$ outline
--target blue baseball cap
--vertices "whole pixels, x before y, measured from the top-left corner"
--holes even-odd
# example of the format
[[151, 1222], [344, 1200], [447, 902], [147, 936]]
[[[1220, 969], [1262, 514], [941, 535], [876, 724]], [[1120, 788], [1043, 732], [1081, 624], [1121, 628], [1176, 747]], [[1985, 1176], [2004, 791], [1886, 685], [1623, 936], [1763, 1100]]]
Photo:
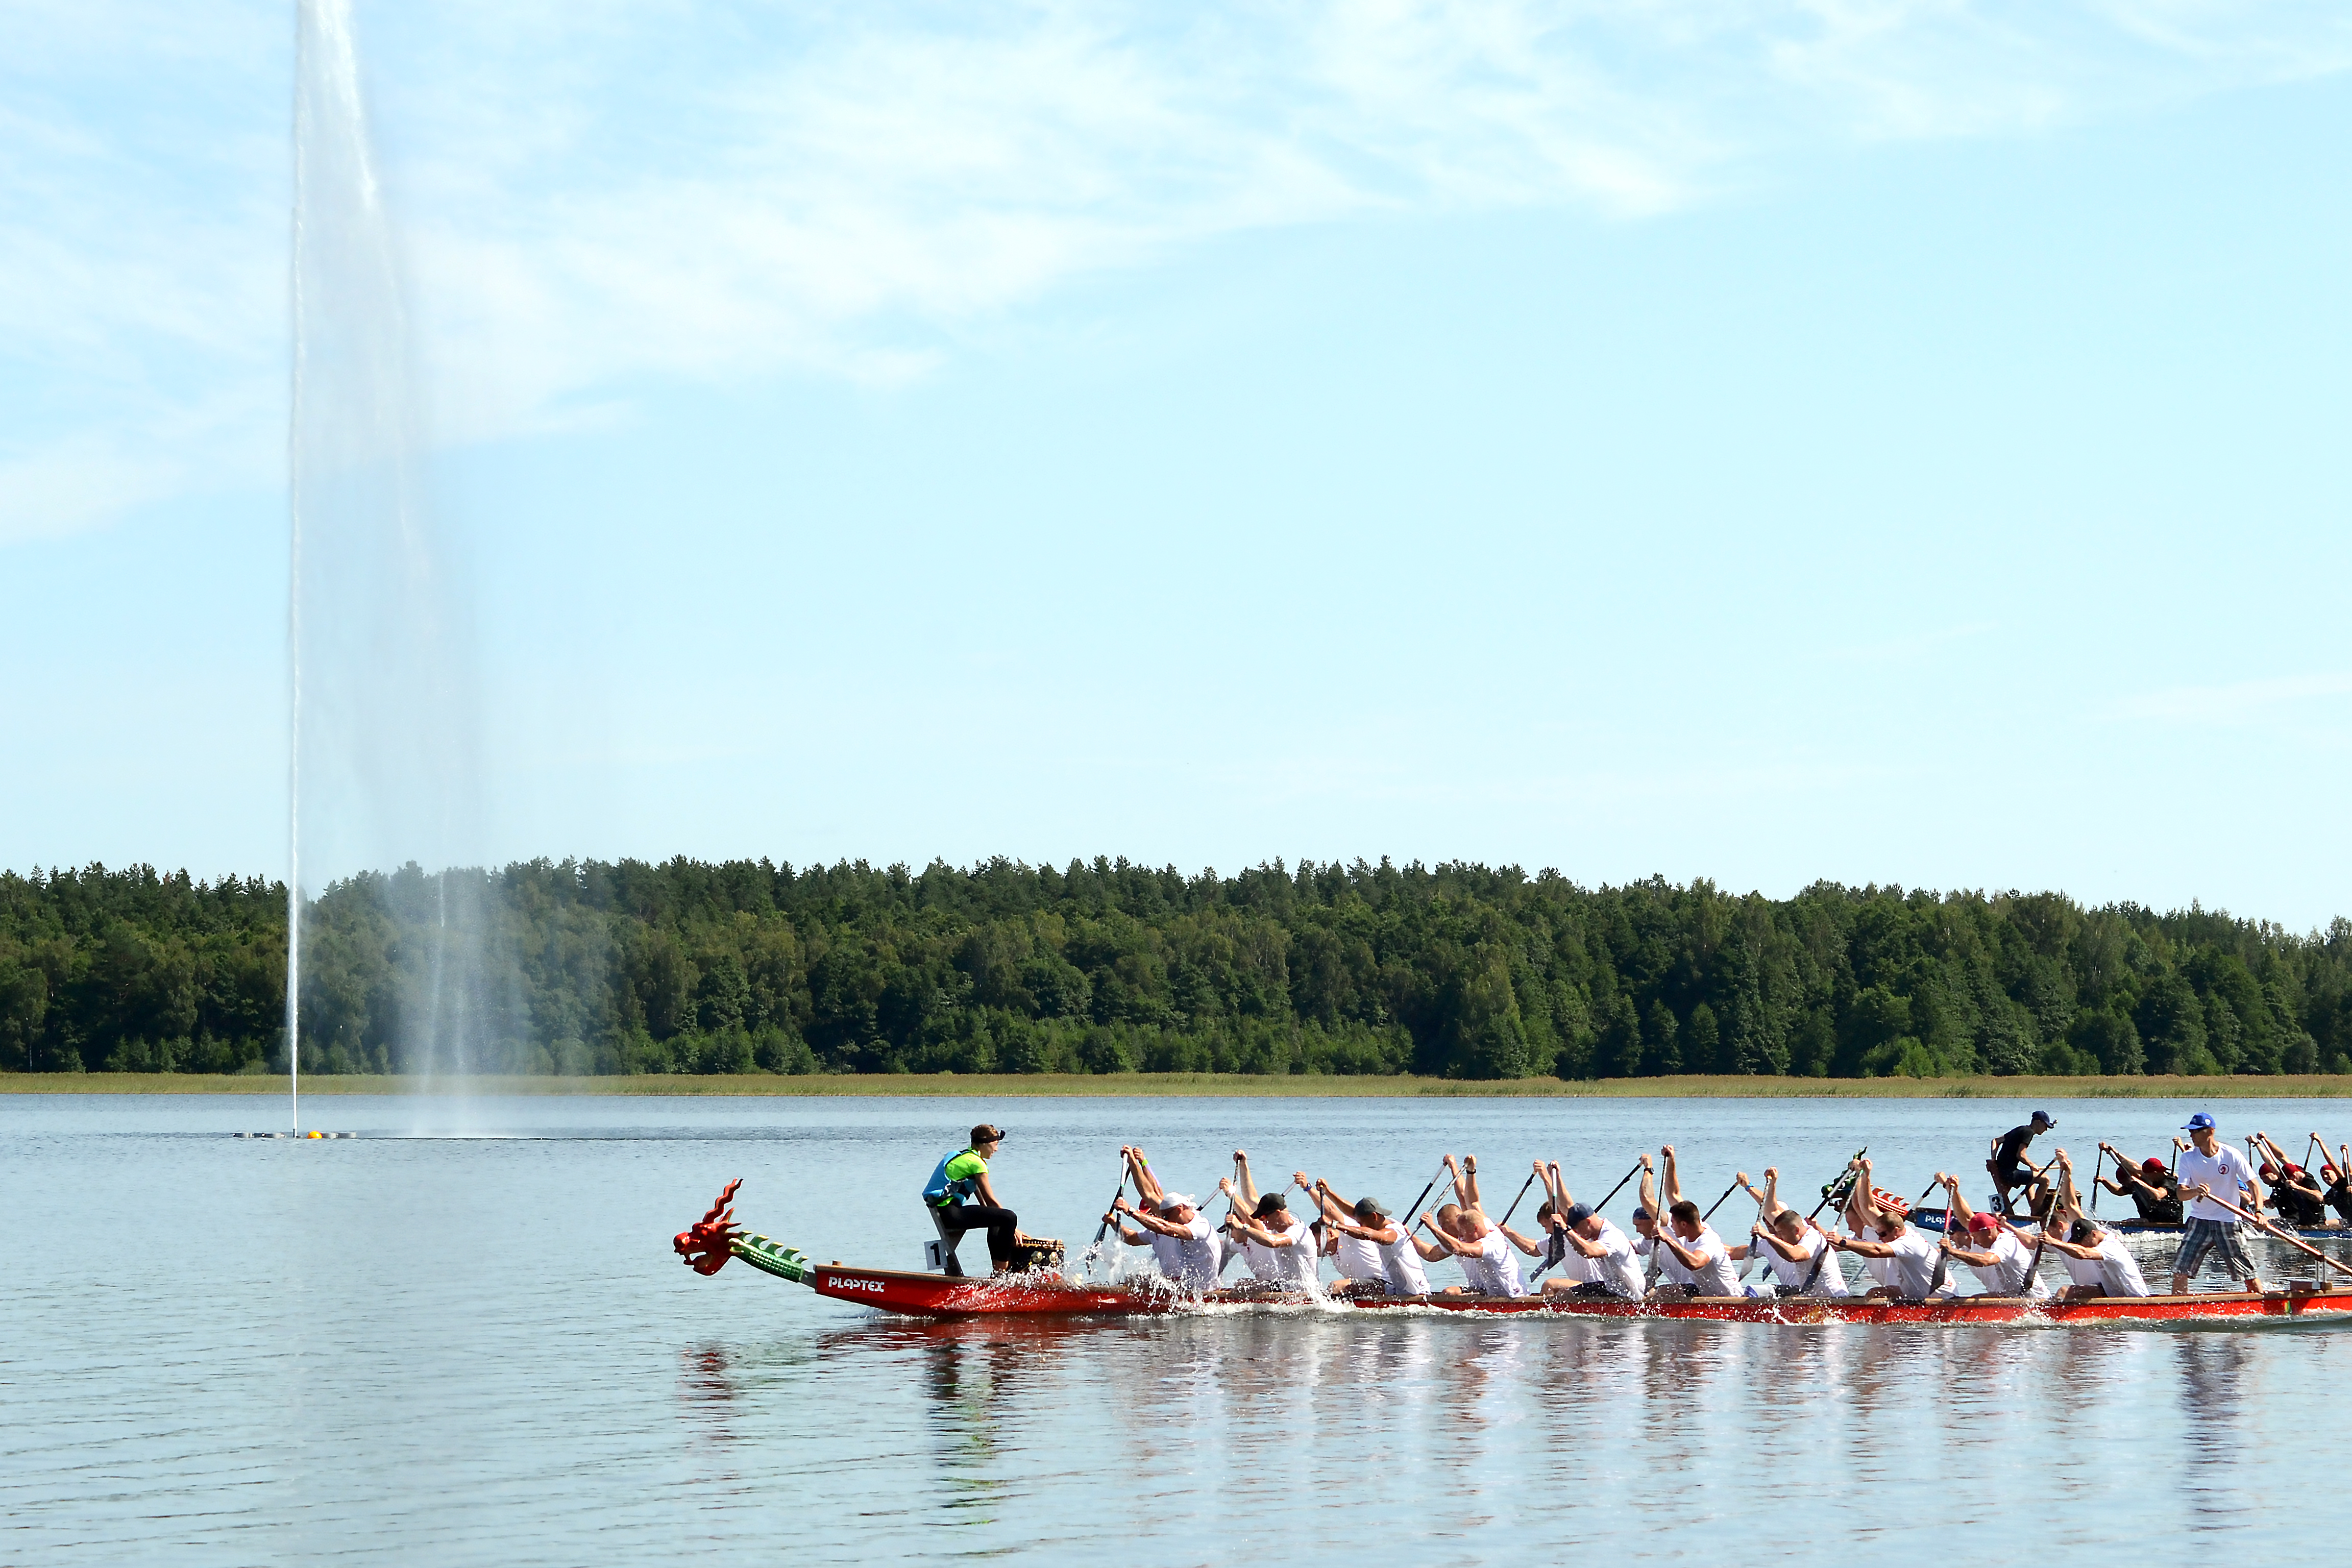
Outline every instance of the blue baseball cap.
[[2191, 1131], [2210, 1131], [2216, 1127], [2215, 1120], [2209, 1114], [2201, 1111], [2193, 1114], [2183, 1130]]
[[1586, 1219], [1591, 1217], [1594, 1212], [1589, 1205], [1581, 1203], [1576, 1203], [1571, 1205], [1561, 1217], [1566, 1225], [1572, 1227], [1580, 1224]]

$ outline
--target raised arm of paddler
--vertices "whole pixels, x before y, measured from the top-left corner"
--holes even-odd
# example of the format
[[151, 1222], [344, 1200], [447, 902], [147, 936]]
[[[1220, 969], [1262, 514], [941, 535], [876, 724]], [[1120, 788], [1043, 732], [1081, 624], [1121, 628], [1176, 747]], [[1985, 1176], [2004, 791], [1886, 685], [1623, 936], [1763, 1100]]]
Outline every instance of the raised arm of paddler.
[[1877, 1215], [1871, 1161], [1859, 1157], [1849, 1163], [1849, 1169], [1856, 1171], [1857, 1176], [1849, 1192], [1845, 1213], [1849, 1226], [1857, 1236], [1874, 1228]]
[[1479, 1197], [1475, 1155], [1465, 1155], [1457, 1166], [1454, 1157], [1450, 1154], [1445, 1157], [1445, 1164], [1454, 1176], [1454, 1185], [1459, 1205], [1466, 1209], [1482, 1209]]
[[1637, 1187], [1637, 1204], [1653, 1216], [1662, 1214], [1664, 1206], [1660, 1203], [1652, 1155], [1645, 1152], [1638, 1156], [1642, 1175]]
[[1237, 1180], [1238, 1202], [1254, 1212], [1259, 1201], [1260, 1194], [1255, 1184], [1245, 1152], [1236, 1148], [1234, 1156]]
[[1938, 1172], [1935, 1180], [1947, 1189], [1948, 1200], [1947, 1236], [1965, 1230], [1975, 1214], [1962, 1194], [1959, 1178], [1953, 1173]]
[[1684, 1198], [1678, 1177], [1675, 1151], [1672, 1145], [1664, 1145], [1661, 1151], [1664, 1163], [1664, 1182], [1662, 1194], [1664, 1207], [1653, 1212], [1661, 1215]]
[[[1747, 1173], [1743, 1171], [1735, 1173], [1735, 1186], [1747, 1194], [1757, 1204], [1757, 1215], [1751, 1227], [1751, 1234], [1764, 1226], [1766, 1215], [1763, 1194], [1752, 1184]], [[1748, 1242], [1727, 1249], [1735, 1261], [1746, 1262], [1757, 1254], [1757, 1250]]]
[[1556, 1215], [1565, 1215], [1572, 1201], [1565, 1185], [1559, 1163], [1555, 1162], [1538, 1162], [1539, 1178]]
[[2071, 1160], [2066, 1151], [2062, 1147], [2053, 1151], [2053, 1161], [2058, 1170], [2057, 1196], [2052, 1213], [2053, 1218], [2059, 1212], [2080, 1213], [2081, 1198], [2074, 1183]]
[[1144, 1152], [1139, 1146], [1122, 1146], [1120, 1152], [1128, 1169], [1130, 1181], [1139, 1195], [1156, 1207], [1164, 1190], [1151, 1171]]

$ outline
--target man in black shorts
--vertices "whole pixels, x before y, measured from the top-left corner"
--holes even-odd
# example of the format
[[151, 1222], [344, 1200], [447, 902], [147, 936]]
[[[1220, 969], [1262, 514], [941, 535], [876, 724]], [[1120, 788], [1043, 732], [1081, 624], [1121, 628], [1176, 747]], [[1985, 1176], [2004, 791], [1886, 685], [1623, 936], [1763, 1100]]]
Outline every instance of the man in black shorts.
[[2005, 1215], [2013, 1211], [2009, 1194], [2021, 1187], [2026, 1189], [2029, 1210], [2040, 1213], [2048, 1196], [2048, 1185], [2044, 1178], [2022, 1163], [2028, 1144], [2041, 1132], [2055, 1128], [2054, 1119], [2037, 1110], [2028, 1123], [2012, 1129], [1996, 1141], [1986, 1167], [1993, 1177], [1998, 1205]]

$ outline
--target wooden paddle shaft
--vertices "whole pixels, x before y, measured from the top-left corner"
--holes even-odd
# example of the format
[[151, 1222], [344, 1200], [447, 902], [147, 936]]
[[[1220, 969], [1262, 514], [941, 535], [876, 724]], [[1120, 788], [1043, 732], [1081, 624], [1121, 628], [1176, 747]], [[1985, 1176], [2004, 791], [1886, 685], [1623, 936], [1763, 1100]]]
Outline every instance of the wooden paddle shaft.
[[2249, 1214], [2209, 1191], [2207, 1199], [2244, 1221], [2331, 1267], [2352, 1276], [2352, 1267], [2329, 1257], [2258, 1215]]

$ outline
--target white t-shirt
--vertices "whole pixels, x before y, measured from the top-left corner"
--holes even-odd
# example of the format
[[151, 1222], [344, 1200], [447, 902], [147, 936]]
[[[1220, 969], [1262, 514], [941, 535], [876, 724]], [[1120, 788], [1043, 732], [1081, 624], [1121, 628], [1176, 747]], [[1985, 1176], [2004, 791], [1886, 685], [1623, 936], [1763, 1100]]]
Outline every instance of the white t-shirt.
[[1399, 1226], [1397, 1240], [1377, 1247], [1382, 1266], [1381, 1272], [1392, 1292], [1416, 1296], [1429, 1294], [1430, 1287], [1420, 1257], [1409, 1234]]
[[[1886, 1261], [1889, 1274], [1880, 1277], [1883, 1282], [1895, 1288], [1905, 1300], [1928, 1299], [1940, 1249], [1920, 1228], [1907, 1226], [1901, 1236], [1889, 1240], [1881, 1237], [1895, 1254]], [[1948, 1278], [1945, 1284], [1934, 1293], [1939, 1297], [1958, 1294]]]
[[2077, 1286], [2105, 1286], [2104, 1260], [2095, 1257], [2090, 1259], [2079, 1259], [2069, 1254], [2061, 1254], [2060, 1258], [2072, 1284]]
[[1493, 1229], [1476, 1244], [1480, 1249], [1476, 1256], [1456, 1256], [1468, 1284], [1481, 1294], [1509, 1297], [1524, 1295], [1525, 1289], [1513, 1246], [1499, 1229]]
[[[1766, 1241], [1755, 1240], [1751, 1245], [1764, 1255], [1780, 1289], [1787, 1293], [1809, 1293], [1815, 1296], [1845, 1297], [1851, 1294], [1834, 1251], [1825, 1260], [1821, 1258], [1822, 1249], [1829, 1246], [1826, 1237], [1810, 1228], [1796, 1245], [1806, 1247], [1805, 1258], [1793, 1261], [1784, 1258]], [[1814, 1279], [1810, 1292], [1805, 1292], [1808, 1277]], [[1815, 1262], [1820, 1261], [1820, 1272], [1814, 1276]]]
[[1385, 1277], [1381, 1250], [1377, 1244], [1340, 1230], [1337, 1235], [1337, 1243], [1334, 1254], [1335, 1266], [1342, 1278], [1351, 1280], [1381, 1279]]
[[1189, 1234], [1182, 1237], [1171, 1237], [1152, 1229], [1146, 1231], [1162, 1275], [1193, 1290], [1215, 1289], [1224, 1259], [1211, 1221], [1196, 1210], [1189, 1225]]
[[2115, 1231], [2105, 1231], [2099, 1247], [2101, 1279], [2109, 1296], [2146, 1297], [2152, 1293], [2122, 1236]]
[[1683, 1265], [1675, 1254], [1654, 1237], [1642, 1237], [1632, 1241], [1632, 1248], [1636, 1257], [1654, 1263], [1659, 1273], [1669, 1284], [1690, 1287], [1694, 1282], [1693, 1272]]
[[1704, 1226], [1698, 1238], [1683, 1244], [1693, 1251], [1703, 1254], [1705, 1261], [1701, 1268], [1692, 1271], [1692, 1283], [1701, 1295], [1714, 1297], [1736, 1297], [1741, 1294], [1738, 1269], [1728, 1255], [1728, 1247], [1717, 1232]]
[[1250, 1238], [1244, 1238], [1244, 1250], [1253, 1275], [1260, 1280], [1311, 1290], [1318, 1280], [1317, 1259], [1312, 1238], [1306, 1222], [1294, 1215], [1282, 1226], [1259, 1222], [1262, 1227], [1275, 1234], [1290, 1237], [1290, 1245], [1272, 1247]]
[[[2252, 1181], [2252, 1173], [2242, 1152], [2232, 1145], [2217, 1142], [2216, 1152], [2209, 1157], [2193, 1147], [2180, 1154], [2178, 1169], [2180, 1186], [2184, 1189], [2202, 1184], [2236, 1207], [2251, 1212], [2243, 1186]], [[2186, 1217], [2235, 1224], [2237, 1218], [2209, 1199], [2200, 1197], [2187, 1204]]]
[[1997, 1259], [1991, 1267], [1970, 1265], [1987, 1293], [2008, 1296], [2023, 1294], [2035, 1300], [2047, 1296], [2048, 1289], [2036, 1275], [2028, 1289], [2028, 1277], [2033, 1267], [2032, 1250], [2006, 1229], [1998, 1234], [1989, 1247], [1978, 1248], [1970, 1238], [1969, 1251], [1987, 1250]]
[[1567, 1261], [1583, 1280], [1601, 1284], [1623, 1296], [1637, 1299], [1645, 1294], [1642, 1268], [1630, 1239], [1613, 1223], [1602, 1218], [1601, 1233], [1591, 1243], [1606, 1249], [1602, 1258], [1586, 1258], [1571, 1247]]

